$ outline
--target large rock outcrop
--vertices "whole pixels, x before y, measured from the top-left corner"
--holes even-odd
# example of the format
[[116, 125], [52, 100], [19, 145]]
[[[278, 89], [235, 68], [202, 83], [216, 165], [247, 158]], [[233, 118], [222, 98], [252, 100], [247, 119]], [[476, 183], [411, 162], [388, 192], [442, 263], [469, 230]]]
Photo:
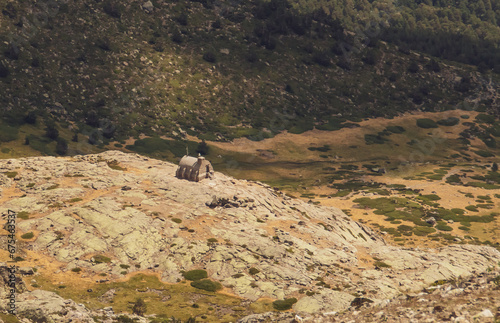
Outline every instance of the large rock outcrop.
[[[89, 272], [106, 273], [110, 279], [118, 278], [124, 265], [131, 271], [148, 269], [159, 273], [164, 281], [173, 283], [181, 279], [181, 271], [202, 268], [207, 270], [210, 278], [219, 281], [239, 296], [252, 300], [264, 297], [279, 299], [293, 296], [300, 299], [295, 305], [296, 310], [307, 313], [341, 311], [349, 307], [355, 295], [359, 294], [378, 302], [405, 292], [417, 291], [437, 280], [445, 280], [469, 276], [500, 262], [500, 252], [490, 247], [466, 245], [456, 245], [434, 250], [420, 250], [416, 248], [401, 248], [387, 245], [378, 233], [366, 226], [353, 221], [339, 209], [313, 205], [290, 197], [262, 183], [234, 179], [217, 172], [214, 179], [194, 183], [174, 177], [176, 166], [170, 163], [115, 151], [109, 151], [96, 155], [77, 156], [70, 158], [39, 157], [0, 161], [1, 214], [9, 209], [29, 215], [29, 219], [18, 220], [18, 231], [34, 233], [34, 238], [24, 243], [22, 247], [62, 263], [60, 270], [64, 272], [77, 267]], [[372, 257], [387, 264], [388, 268], [374, 267]], [[16, 172], [16, 176], [4, 176], [2, 172]], [[110, 261], [96, 261], [103, 256]]]

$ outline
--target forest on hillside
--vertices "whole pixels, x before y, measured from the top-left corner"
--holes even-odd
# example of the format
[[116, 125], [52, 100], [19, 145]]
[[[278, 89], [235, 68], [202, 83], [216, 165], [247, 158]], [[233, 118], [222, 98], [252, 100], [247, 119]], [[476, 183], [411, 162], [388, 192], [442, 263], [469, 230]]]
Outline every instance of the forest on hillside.
[[[500, 0], [459, 1], [325, 0], [152, 0], [153, 10], [144, 10], [143, 1], [91, 0], [60, 2], [46, 20], [38, 18], [44, 11], [44, 2], [12, 1], [0, 0], [0, 86], [3, 121], [16, 129], [30, 120], [29, 114], [39, 116], [43, 127], [53, 125], [71, 138], [79, 133], [86, 135], [91, 143], [102, 143], [141, 135], [168, 135], [179, 139], [184, 132], [208, 140], [227, 140], [244, 136], [259, 140], [285, 130], [298, 133], [313, 129], [335, 130], [367, 117], [391, 117], [407, 111], [443, 111], [471, 101], [483, 112], [497, 112], [495, 89], [500, 75]], [[270, 125], [270, 115], [278, 121]], [[95, 141], [92, 133], [100, 134]]]

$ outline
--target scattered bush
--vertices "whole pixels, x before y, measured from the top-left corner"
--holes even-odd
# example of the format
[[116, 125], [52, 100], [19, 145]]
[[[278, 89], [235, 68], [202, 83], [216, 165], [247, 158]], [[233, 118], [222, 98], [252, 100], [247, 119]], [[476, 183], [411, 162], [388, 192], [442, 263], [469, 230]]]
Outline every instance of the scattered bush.
[[217, 243], [219, 241], [215, 238], [211, 238], [207, 239], [207, 242], [211, 244], [213, 243]]
[[421, 118], [423, 119], [417, 119], [417, 121], [416, 123], [418, 127], [426, 129], [433, 128], [437, 128], [438, 126], [438, 125], [434, 120], [426, 118]]
[[133, 313], [137, 315], [142, 316], [146, 313], [147, 308], [145, 303], [143, 299], [139, 298], [138, 298], [134, 304], [132, 309]]
[[186, 272], [182, 273], [183, 277], [188, 280], [195, 281], [203, 279], [208, 277], [207, 272], [204, 270], [199, 269], [197, 270], [193, 270]]
[[365, 134], [364, 139], [365, 137], [365, 142], [367, 145], [376, 144], [383, 144], [388, 141], [387, 139], [382, 137], [381, 135]]
[[4, 173], [8, 178], [12, 178], [11, 179], [16, 177], [18, 173], [14, 171], [10, 171], [8, 172], [4, 172]]
[[450, 117], [446, 119], [444, 119], [437, 121], [438, 124], [444, 126], [454, 126], [458, 124], [460, 120], [459, 119], [459, 118], [454, 117]]
[[386, 129], [387, 131], [398, 134], [402, 133], [406, 131], [405, 128], [404, 128], [400, 126], [387, 126]]
[[23, 239], [32, 239], [34, 236], [33, 232], [29, 232], [24, 234], [20, 237]]
[[495, 118], [494, 116], [481, 113], [476, 116], [475, 121], [479, 123], [487, 123], [491, 124], [495, 123]]
[[287, 298], [289, 299], [281, 300], [277, 300], [272, 303], [274, 309], [281, 311], [283, 311], [291, 309], [293, 305], [294, 304], [298, 301], [297, 300], [296, 298]]
[[210, 51], [203, 54], [203, 59], [208, 62], [212, 63], [216, 63], [217, 59], [216, 55], [212, 52], [211, 53]]
[[202, 280], [198, 280], [191, 282], [191, 286], [195, 288], [205, 290], [205, 291], [214, 292], [218, 290], [222, 289], [222, 285], [218, 282], [214, 282], [208, 279], [204, 279]]
[[71, 269], [71, 271], [76, 273], [80, 273], [82, 269], [78, 267], [74, 267], [76, 268]]
[[182, 44], [184, 40], [182, 35], [179, 31], [175, 31], [172, 35], [171, 40], [172, 38], [172, 41], [178, 44]]
[[10, 75], [10, 71], [1, 61], [0, 64], [0, 78], [5, 78], [9, 76]]
[[492, 153], [488, 151], [482, 150], [477, 150], [479, 151], [475, 151], [473, 152], [480, 156], [486, 158], [492, 157], [496, 156]]
[[417, 73], [420, 69], [419, 65], [414, 61], [412, 61], [408, 67], [408, 71], [411, 73]]
[[252, 275], [255, 275], [259, 273], [261, 273], [259, 272], [261, 271], [256, 268], [252, 267], [249, 269], [249, 273]]
[[437, 229], [441, 231], [452, 231], [453, 229], [453, 228], [449, 226], [444, 223], [439, 223], [434, 227]]
[[29, 219], [29, 213], [25, 211], [20, 211], [22, 212], [17, 213], [17, 217], [21, 219], [25, 220]]
[[116, 18], [120, 18], [122, 9], [120, 5], [111, 0], [106, 0], [103, 5], [103, 8], [104, 12], [112, 17]]
[[111, 261], [112, 260], [108, 257], [101, 255], [96, 255], [92, 258], [94, 258], [94, 262], [97, 264], [102, 263], [110, 263]]
[[374, 266], [380, 268], [388, 268], [392, 267], [390, 265], [385, 263], [385, 262], [378, 260], [377, 259], [374, 263]]
[[177, 218], [172, 218], [171, 220], [176, 223], [180, 224], [182, 221], [181, 219]]

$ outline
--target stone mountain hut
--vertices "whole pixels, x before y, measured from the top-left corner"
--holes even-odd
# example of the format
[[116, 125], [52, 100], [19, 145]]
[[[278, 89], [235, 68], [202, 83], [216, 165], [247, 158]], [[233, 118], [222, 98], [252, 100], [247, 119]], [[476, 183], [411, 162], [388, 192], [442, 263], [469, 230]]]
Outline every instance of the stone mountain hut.
[[213, 178], [214, 174], [214, 170], [210, 162], [201, 156], [195, 157], [185, 155], [180, 161], [179, 166], [176, 172], [176, 177], [180, 179], [186, 179], [190, 181], [199, 181], [206, 178]]

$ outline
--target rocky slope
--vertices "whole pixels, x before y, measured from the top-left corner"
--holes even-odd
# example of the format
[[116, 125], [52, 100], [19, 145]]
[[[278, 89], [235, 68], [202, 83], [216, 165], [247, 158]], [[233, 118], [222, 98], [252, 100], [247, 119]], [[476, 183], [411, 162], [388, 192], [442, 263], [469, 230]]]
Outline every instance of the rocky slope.
[[[20, 264], [36, 268], [38, 274], [55, 269], [39, 259], [47, 259], [56, 266], [55, 276], [81, 267], [81, 279], [104, 273], [110, 281], [122, 278], [123, 267], [127, 267], [129, 273], [144, 271], [160, 275], [163, 281], [173, 283], [183, 280], [181, 272], [196, 269], [205, 269], [211, 279], [221, 282], [226, 291], [249, 300], [264, 298], [280, 299], [295, 297], [299, 300], [293, 307], [296, 312], [306, 314], [340, 312], [350, 308], [356, 297], [369, 299], [378, 305], [403, 293], [417, 293], [437, 280], [451, 280], [470, 276], [496, 267], [500, 261], [500, 252], [490, 247], [466, 245], [456, 245], [434, 250], [395, 247], [386, 244], [377, 232], [351, 220], [340, 209], [318, 206], [288, 197], [279, 191], [261, 183], [233, 179], [217, 172], [214, 179], [197, 183], [175, 178], [176, 165], [132, 154], [110, 151], [100, 154], [64, 158], [42, 157], [0, 161], [0, 213], [4, 214], [10, 209], [21, 215], [17, 223], [19, 255], [26, 259]], [[45, 298], [44, 291], [30, 291], [31, 297]], [[23, 239], [21, 234], [32, 232], [34, 237]], [[1, 239], [2, 250], [6, 250], [6, 236]], [[6, 253], [2, 253], [2, 260], [7, 261]], [[109, 261], [97, 261], [108, 256]]]

